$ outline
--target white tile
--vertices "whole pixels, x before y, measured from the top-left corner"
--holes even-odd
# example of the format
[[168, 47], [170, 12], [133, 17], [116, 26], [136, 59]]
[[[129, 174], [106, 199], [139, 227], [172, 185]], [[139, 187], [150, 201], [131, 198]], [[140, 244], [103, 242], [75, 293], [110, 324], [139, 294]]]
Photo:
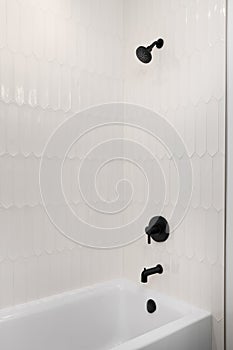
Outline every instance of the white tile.
[[60, 97], [61, 75], [60, 66], [59, 64], [52, 62], [49, 65], [50, 78], [49, 89], [49, 106], [55, 110], [58, 110], [60, 107], [60, 102], [61, 104]]
[[208, 44], [208, 19], [209, 5], [208, 1], [201, 1], [201, 0], [197, 2], [198, 6], [197, 7], [197, 33], [196, 40], [197, 38], [196, 45], [197, 43], [197, 48], [199, 51], [203, 51], [206, 47]]
[[74, 248], [71, 254], [71, 279], [75, 288], [79, 288], [81, 285], [81, 277], [82, 273], [81, 260], [81, 249], [83, 249], [76, 245], [75, 250]]
[[19, 124], [18, 111], [18, 107], [14, 105], [9, 105], [9, 108], [7, 108], [6, 121], [6, 125], [7, 149], [8, 153], [12, 155], [16, 155], [18, 153], [19, 149]]
[[7, 119], [6, 113], [6, 109], [4, 104], [2, 103], [0, 103], [0, 155], [3, 155], [5, 153], [6, 149], [6, 138], [7, 140], [6, 131], [6, 117]]
[[26, 277], [25, 260], [23, 259], [18, 259], [18, 260], [14, 262], [14, 296], [13, 300], [14, 304], [26, 303]]
[[213, 57], [214, 66], [215, 68], [215, 72], [213, 82], [213, 96], [218, 99], [223, 98], [225, 93], [225, 67], [226, 63], [225, 46], [225, 42], [223, 41], [218, 43], [214, 46]]
[[67, 24], [66, 20], [61, 16], [59, 15], [57, 16], [56, 17], [55, 24], [56, 44], [56, 58], [60, 64], [65, 64], [66, 60], [67, 51], [66, 50], [67, 46], [66, 37]]
[[26, 90], [25, 97], [25, 102], [31, 106], [34, 107], [38, 104], [38, 91], [37, 87], [38, 81], [39, 67], [38, 60], [32, 56], [28, 56], [26, 61], [26, 65], [27, 69], [26, 68], [25, 85], [25, 92]]
[[206, 242], [205, 238], [206, 228], [206, 210], [202, 208], [199, 207], [194, 210], [193, 214], [195, 217], [195, 244], [194, 242], [195, 255], [197, 259], [199, 262], [203, 262], [205, 260], [206, 256]]
[[20, 111], [19, 136], [20, 146], [19, 148], [21, 153], [26, 156], [28, 156], [32, 151], [32, 146], [33, 142], [32, 135], [32, 120], [31, 116], [32, 112], [30, 108], [26, 107], [22, 107], [21, 106]]
[[225, 183], [225, 171], [224, 169], [225, 159], [223, 155], [218, 153], [213, 158], [213, 206], [218, 210], [222, 210], [224, 207], [224, 203]]
[[6, 260], [0, 264], [0, 281], [2, 288], [1, 286], [0, 293], [0, 302], [1, 308], [8, 307], [6, 306], [11, 306], [13, 303], [14, 283], [14, 279], [13, 277], [14, 275], [13, 268], [13, 264], [10, 260]]
[[196, 151], [199, 156], [203, 156], [205, 154], [207, 146], [206, 141], [207, 132], [206, 127], [207, 129], [206, 120], [206, 104], [202, 102], [196, 106], [195, 109], [195, 141]]
[[195, 150], [195, 116], [196, 118], [195, 112], [195, 108], [191, 106], [192, 107], [185, 108], [185, 116], [184, 125], [185, 145], [187, 150], [188, 156], [192, 156]]
[[66, 19], [70, 18], [71, 14], [71, 0], [61, 0], [60, 10], [62, 14], [63, 14]]
[[2, 100], [7, 103], [13, 100], [14, 96], [14, 87], [13, 68], [13, 64], [14, 66], [13, 59], [13, 55], [6, 49], [2, 49], [0, 52], [0, 80], [1, 96], [0, 94], [1, 100]]
[[45, 236], [45, 249], [46, 253], [50, 254], [54, 254], [54, 253], [56, 249], [56, 238], [57, 232], [56, 228], [50, 220], [50, 219], [46, 212], [45, 214], [44, 221], [46, 235]]
[[194, 254], [194, 245], [196, 232], [195, 227], [195, 223], [196, 217], [194, 214], [195, 210], [190, 208], [185, 218], [185, 253], [188, 258], [193, 258]]
[[4, 261], [7, 256], [8, 249], [9, 243], [9, 211], [2, 207], [0, 209], [0, 233], [1, 231], [0, 240], [0, 262]]
[[184, 222], [175, 230], [177, 231], [173, 232], [174, 238], [174, 244], [176, 253], [180, 258], [180, 256], [184, 256], [185, 250], [185, 227]]
[[[67, 26], [67, 62], [70, 66], [74, 67], [77, 66], [77, 25], [75, 21], [68, 21]], [[96, 58], [95, 56], [95, 60], [96, 62]]]
[[22, 3], [20, 7], [20, 17], [21, 21], [20, 26], [20, 44], [22, 52], [26, 55], [28, 55], [32, 53], [33, 45], [33, 29], [34, 17], [35, 13], [33, 8], [30, 3], [26, 4]]
[[[38, 298], [42, 298], [50, 294], [51, 278], [50, 280], [51, 275], [50, 258], [48, 255], [42, 255], [38, 257], [37, 262], [37, 292]], [[62, 273], [61, 269], [59, 273]]]
[[174, 206], [177, 200], [178, 196], [179, 181], [177, 169], [175, 165], [174, 161], [170, 161], [170, 203]]
[[9, 236], [9, 240], [8, 255], [9, 259], [13, 260], [17, 260], [19, 258], [21, 251], [22, 237], [20, 237], [20, 230], [17, 229], [20, 227], [21, 221], [20, 209], [15, 207], [11, 207], [10, 209], [9, 222], [9, 233], [8, 231]]
[[44, 251], [45, 241], [45, 236], [46, 234], [44, 224], [45, 219], [44, 221], [45, 214], [44, 210], [41, 206], [38, 206], [34, 207], [32, 212], [33, 220], [33, 245], [34, 253], [36, 256], [40, 256]]
[[203, 207], [207, 209], [211, 206], [213, 198], [213, 193], [212, 189], [213, 183], [213, 162], [212, 157], [207, 154], [201, 158], [201, 203]]
[[20, 22], [20, 9], [19, 4], [17, 0], [8, 0], [7, 3], [7, 42], [10, 49], [16, 52], [18, 51], [19, 46], [19, 42]]
[[207, 212], [206, 213], [206, 231], [205, 235], [206, 243], [206, 254], [208, 262], [212, 265], [216, 263], [218, 258], [218, 235], [220, 234], [219, 230], [218, 219], [219, 219], [217, 210], [213, 208], [209, 208]]
[[7, 24], [6, 6], [6, 0], [1, 0], [0, 3], [0, 48], [4, 47], [6, 42]]
[[71, 71], [69, 67], [63, 66], [61, 70], [61, 109], [65, 111], [66, 112], [70, 110], [71, 106]]
[[25, 182], [24, 180], [25, 174], [24, 159], [25, 158], [20, 155], [19, 155], [13, 158], [13, 182], [12, 184], [14, 193], [12, 198], [13, 202], [16, 206], [20, 207], [25, 204]]
[[207, 310], [211, 310], [211, 296], [210, 298], [212, 291], [212, 278], [211, 273], [212, 269], [212, 265], [209, 264], [205, 262], [204, 262], [200, 264], [199, 273], [199, 287], [201, 291], [200, 307], [204, 308]]
[[194, 1], [191, 1], [190, 5], [188, 7], [187, 5], [186, 20], [186, 52], [189, 56], [190, 55], [194, 52], [196, 43], [196, 25], [197, 27], [196, 18], [196, 5]]
[[28, 206], [24, 206], [26, 207], [20, 209], [21, 211], [21, 227], [22, 225], [21, 232], [21, 255], [25, 258], [30, 259], [34, 256], [33, 245], [33, 208], [32, 208]]
[[222, 287], [224, 284], [224, 269], [223, 267], [216, 264], [212, 268], [212, 294], [211, 299], [213, 316], [216, 321], [218, 322], [224, 319], [224, 290]]
[[1, 195], [0, 196], [1, 203], [4, 207], [8, 207], [12, 205], [13, 203], [13, 157], [9, 156], [3, 156], [0, 158], [1, 170], [1, 174], [0, 191]]
[[26, 259], [26, 264], [25, 268], [26, 276], [26, 293], [27, 301], [29, 301], [34, 300], [38, 298], [38, 295], [37, 286], [39, 282], [38, 279], [38, 258], [35, 256], [33, 256], [28, 259]]
[[190, 84], [189, 79], [190, 69], [189, 64], [189, 60], [186, 56], [182, 58], [179, 63], [180, 65], [180, 87], [179, 85], [180, 93], [180, 103], [182, 106], [186, 106], [188, 102], [189, 94], [189, 90]]
[[56, 47], [55, 34], [56, 36], [55, 29], [55, 15], [51, 11], [47, 11], [45, 17], [45, 30], [46, 36], [45, 34], [44, 52], [45, 56], [48, 61], [53, 61], [55, 58]]
[[218, 104], [217, 100], [213, 99], [211, 99], [211, 100], [207, 105], [207, 112], [206, 116], [207, 120], [207, 149], [208, 153], [212, 156], [216, 154], [218, 151], [218, 145], [219, 141], [218, 132], [218, 124], [219, 126], [218, 117]]
[[175, 16], [175, 27], [174, 25], [175, 31], [175, 54], [178, 59], [180, 59], [184, 56], [185, 52], [185, 47], [184, 42], [185, 44], [186, 26], [186, 9], [183, 7], [182, 7], [178, 10], [176, 11]]
[[201, 93], [200, 84], [202, 71], [201, 70], [201, 66], [202, 58], [201, 54], [197, 52], [198, 53], [193, 54], [190, 59], [190, 94], [189, 98], [192, 104], [196, 105], [199, 101], [201, 98]]
[[191, 204], [192, 202], [192, 207], [197, 208], [199, 205], [200, 207], [201, 197], [201, 164], [200, 157], [196, 155], [195, 154], [192, 158], [192, 162], [193, 180], [193, 186], [192, 197]]
[[45, 31], [45, 18], [44, 11], [37, 9], [35, 12], [35, 14], [33, 26], [33, 51], [35, 55], [39, 58], [41, 58], [44, 54], [44, 43], [46, 34]]
[[22, 105], [25, 101], [25, 77], [26, 63], [24, 55], [19, 54], [15, 54], [17, 55], [14, 55], [14, 100], [18, 105]]
[[222, 98], [219, 102], [218, 114], [219, 118], [219, 151], [224, 154], [225, 154], [225, 111], [225, 98]]
[[225, 233], [225, 221], [224, 212], [222, 211], [221, 210], [218, 214], [218, 264], [223, 267], [224, 267], [225, 261], [225, 241], [224, 237]]
[[38, 90], [38, 105], [43, 108], [44, 108], [48, 107], [49, 103], [49, 92], [50, 94], [49, 87], [49, 68], [50, 66], [48, 62], [44, 60], [40, 60], [38, 70], [39, 68], [39, 73], [38, 86], [37, 84]]
[[27, 204], [33, 206], [38, 205], [41, 199], [40, 197], [39, 186], [39, 159], [33, 156], [31, 156], [24, 160], [24, 176], [23, 180], [24, 184], [24, 201], [23, 205]]
[[208, 103], [213, 95], [213, 81], [215, 77], [215, 67], [213, 59], [214, 55], [214, 48], [211, 46], [210, 48], [209, 46], [203, 51], [202, 56], [202, 64], [201, 68], [202, 82], [200, 85], [200, 89], [202, 90], [202, 98], [204, 102]]

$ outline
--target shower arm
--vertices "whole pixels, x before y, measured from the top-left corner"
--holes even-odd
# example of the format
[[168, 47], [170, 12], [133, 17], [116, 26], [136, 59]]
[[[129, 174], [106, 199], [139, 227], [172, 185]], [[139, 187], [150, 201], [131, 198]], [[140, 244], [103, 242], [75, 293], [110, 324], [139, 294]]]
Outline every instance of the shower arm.
[[164, 40], [160, 38], [161, 39], [159, 39], [155, 41], [150, 45], [147, 47], [147, 49], [150, 53], [152, 50], [155, 46], [159, 49], [160, 49], [162, 48], [164, 44]]
[[157, 42], [158, 41], [154, 41], [152, 44], [147, 47], [147, 51], [148, 50], [151, 52], [154, 47], [156, 46]]

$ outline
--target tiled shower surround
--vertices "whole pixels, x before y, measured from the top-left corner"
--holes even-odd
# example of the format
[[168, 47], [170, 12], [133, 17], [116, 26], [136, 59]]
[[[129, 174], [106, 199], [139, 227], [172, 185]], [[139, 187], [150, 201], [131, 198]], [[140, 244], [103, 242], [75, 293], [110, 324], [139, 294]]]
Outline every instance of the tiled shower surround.
[[[122, 276], [138, 281], [142, 267], [162, 263], [166, 272], [161, 276], [149, 279], [152, 286], [164, 292], [187, 301], [213, 312], [213, 349], [223, 350], [224, 244], [224, 160], [225, 86], [225, 0], [78, 0], [0, 0], [0, 217], [0, 308], [101, 281]], [[121, 101], [141, 105], [156, 111], [167, 119], [173, 125], [183, 138], [193, 166], [194, 188], [189, 212], [182, 224], [166, 243], [147, 245], [145, 237], [127, 247], [113, 250], [98, 250], [81, 247], [61, 235], [50, 222], [45, 213], [41, 201], [38, 182], [39, 163], [43, 148], [49, 135], [63, 121], [76, 112], [93, 105]], [[135, 59], [135, 47], [149, 44], [159, 37], [165, 38], [165, 45], [162, 51], [154, 51], [152, 64], [144, 65]], [[157, 155], [166, 174], [169, 189], [165, 204], [169, 211], [175, 203], [172, 160], [161, 148]], [[125, 128], [124, 134], [138, 140], [140, 135]], [[70, 155], [71, 169], [78, 156], [78, 149]], [[71, 198], [76, 206], [82, 205], [77, 198]], [[51, 154], [50, 161], [56, 160], [56, 154]]]

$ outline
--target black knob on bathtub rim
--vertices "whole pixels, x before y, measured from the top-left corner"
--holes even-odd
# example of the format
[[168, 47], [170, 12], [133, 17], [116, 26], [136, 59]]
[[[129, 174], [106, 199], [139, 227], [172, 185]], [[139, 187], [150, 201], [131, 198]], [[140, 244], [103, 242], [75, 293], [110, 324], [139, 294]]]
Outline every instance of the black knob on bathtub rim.
[[157, 307], [157, 306], [154, 300], [153, 299], [149, 299], [146, 304], [146, 308], [149, 314], [150, 313], [154, 313], [156, 311]]

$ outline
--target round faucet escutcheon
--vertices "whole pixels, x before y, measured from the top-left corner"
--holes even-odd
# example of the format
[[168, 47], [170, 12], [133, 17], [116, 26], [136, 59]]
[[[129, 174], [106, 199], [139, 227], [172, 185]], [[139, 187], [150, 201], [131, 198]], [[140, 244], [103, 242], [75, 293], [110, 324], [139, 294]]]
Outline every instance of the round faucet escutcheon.
[[151, 239], [152, 239], [157, 242], [164, 242], [168, 239], [170, 232], [169, 224], [165, 218], [161, 216], [155, 216], [150, 220], [149, 224], [145, 229], [145, 233], [147, 234], [148, 238], [148, 244], [151, 244]]

